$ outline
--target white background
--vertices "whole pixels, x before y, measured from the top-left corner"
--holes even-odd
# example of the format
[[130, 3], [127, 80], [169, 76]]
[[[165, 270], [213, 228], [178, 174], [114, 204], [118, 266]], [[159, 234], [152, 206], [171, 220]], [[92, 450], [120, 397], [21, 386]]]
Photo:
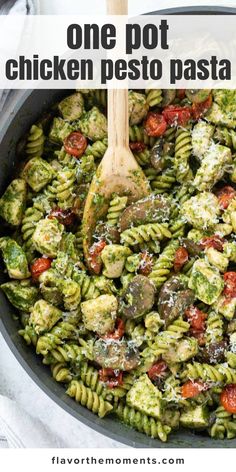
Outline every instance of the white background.
[[[128, 450], [124, 449], [114, 450], [116, 449], [90, 450], [85, 449], [55, 450], [45, 449], [41, 450], [37, 449], [30, 449], [26, 450], [22, 449], [15, 450], [13, 454], [9, 454], [9, 450], [1, 451], [1, 460], [2, 470], [17, 470], [27, 472], [57, 471], [70, 472], [78, 472], [82, 470], [86, 472], [113, 472], [142, 472], [145, 470], [152, 472], [175, 472], [176, 470], [180, 472], [195, 472], [213, 470], [216, 472], [220, 472], [231, 469], [235, 470], [235, 449], [229, 449], [208, 450], [190, 449], [186, 450], [180, 449], [130, 449]], [[113, 458], [114, 464], [109, 463], [105, 464], [98, 463], [99, 458], [100, 459]], [[121, 463], [122, 458], [135, 460], [133, 464], [127, 465], [127, 462]], [[178, 458], [184, 458], [184, 464], [173, 461]], [[91, 463], [91, 457], [96, 458], [97, 464], [92, 466]], [[137, 463], [138, 459], [146, 459], [145, 465]], [[68, 464], [67, 459], [76, 459], [75, 463]], [[55, 465], [52, 465], [52, 457], [56, 459]], [[152, 459], [156, 459], [156, 464], [152, 464]], [[66, 459], [64, 463], [59, 462], [62, 459]], [[170, 464], [165, 460], [170, 458]], [[89, 461], [87, 466], [86, 463], [87, 457]], [[210, 457], [214, 457], [213, 462]], [[85, 460], [81, 464], [81, 459]], [[57, 466], [57, 457], [59, 461]], [[162, 459], [165, 459], [163, 464]]]
[[[32, 381], [17, 362], [7, 346], [1, 335], [0, 336], [0, 393], [8, 394], [10, 397], [15, 399], [32, 414], [41, 418], [52, 429], [53, 434], [57, 435], [60, 443], [67, 447], [120, 447], [120, 444], [106, 438], [84, 426], [66, 413], [49, 399]], [[74, 13], [87, 14], [91, 12], [96, 13], [105, 13], [105, 0], [41, 0], [41, 13], [48, 14], [57, 13], [61, 14], [66, 13]], [[193, 1], [175, 0], [129, 0], [131, 14], [135, 14], [147, 12], [163, 8], [187, 5], [213, 5], [236, 6], [236, 0], [227, 1], [211, 0], [206, 1], [198, 0]], [[36, 470], [32, 461], [31, 466]], [[184, 469], [180, 466], [179, 470]], [[231, 464], [233, 459], [231, 455]], [[167, 471], [167, 467], [163, 468]]]
[[[93, 81], [80, 76], [83, 66], [78, 68], [78, 80], [66, 78], [66, 89], [85, 88], [101, 88], [101, 83], [104, 87], [123, 88], [125, 79], [130, 69], [129, 63], [137, 60], [140, 77], [134, 81], [130, 80], [129, 87], [138, 89], [153, 88], [221, 88], [236, 89], [236, 41], [235, 16], [229, 15], [224, 16], [224, 28], [222, 28], [222, 16], [216, 15], [212, 21], [212, 15], [182, 15], [161, 17], [168, 23], [167, 44], [166, 49], [161, 47], [161, 38], [159, 33], [157, 47], [151, 51], [143, 41], [136, 41], [138, 36], [131, 34], [132, 38], [125, 33], [125, 28], [122, 17], [99, 15], [93, 14], [87, 15], [72, 14], [68, 15], [54, 15], [22, 16], [10, 15], [6, 18], [0, 15], [0, 89], [32, 89], [41, 88], [48, 89], [49, 85], [51, 89], [65, 88], [65, 81], [61, 78], [51, 79], [50, 83], [46, 80], [34, 79], [22, 80], [16, 71], [17, 79], [11, 80], [6, 75], [6, 63], [15, 59], [19, 65], [19, 57], [25, 57], [32, 58], [36, 52], [40, 62], [46, 58], [53, 62], [55, 57], [63, 58], [67, 62], [69, 58], [75, 60], [79, 63], [88, 59], [93, 63]], [[102, 25], [110, 21], [114, 24], [116, 31], [116, 46], [112, 52], [113, 65], [119, 63], [121, 58], [126, 59], [127, 67], [123, 80], [117, 80], [117, 68], [109, 63], [112, 59], [107, 57], [107, 51], [100, 44], [98, 49], [87, 50], [83, 40], [82, 47], [72, 51], [67, 46], [67, 31], [70, 24], [79, 23], [83, 32], [85, 24], [92, 23]], [[149, 81], [143, 79], [141, 59], [147, 57], [151, 68], [151, 64], [158, 61], [160, 77], [152, 82], [148, 66], [147, 73], [150, 77]], [[150, 23], [158, 30], [160, 26], [160, 16], [140, 15], [134, 20], [141, 30]], [[222, 77], [221, 66], [216, 69], [216, 79], [212, 79], [211, 61], [212, 57], [217, 58], [218, 62], [223, 65], [225, 58], [231, 65], [231, 70], [227, 75], [227, 81]], [[197, 66], [197, 75], [192, 70], [191, 81], [188, 66], [190, 60], [196, 64], [200, 63], [204, 60], [208, 62], [208, 73], [202, 79], [200, 66]], [[125, 35], [134, 47], [128, 58], [125, 54]], [[63, 71], [68, 75], [66, 64]], [[55, 67], [50, 66], [51, 75]], [[107, 78], [102, 81], [102, 74]], [[179, 62], [184, 65], [179, 68]]]

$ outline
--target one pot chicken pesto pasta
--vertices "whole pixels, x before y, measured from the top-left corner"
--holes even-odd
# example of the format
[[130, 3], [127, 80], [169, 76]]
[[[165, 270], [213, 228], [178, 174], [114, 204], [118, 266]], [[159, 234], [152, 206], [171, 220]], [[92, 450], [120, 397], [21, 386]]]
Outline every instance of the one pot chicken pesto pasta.
[[[150, 183], [150, 194], [140, 201], [130, 202], [129, 195], [113, 194], [105, 218], [97, 222], [89, 252], [90, 263], [88, 270], [83, 252], [83, 210], [90, 184], [107, 147], [106, 90], [78, 90], [58, 103], [35, 123], [19, 143], [17, 152], [18, 170], [0, 199], [0, 212], [3, 235], [0, 239], [0, 251], [6, 278], [1, 288], [22, 324], [19, 334], [41, 359], [56, 381], [63, 383], [67, 395], [102, 418], [110, 414], [128, 426], [158, 440], [164, 441], [179, 428], [184, 428], [219, 439], [236, 438], [236, 118], [236, 90], [161, 90], [129, 91], [130, 148]], [[100, 206], [99, 195], [94, 195], [94, 205]]]

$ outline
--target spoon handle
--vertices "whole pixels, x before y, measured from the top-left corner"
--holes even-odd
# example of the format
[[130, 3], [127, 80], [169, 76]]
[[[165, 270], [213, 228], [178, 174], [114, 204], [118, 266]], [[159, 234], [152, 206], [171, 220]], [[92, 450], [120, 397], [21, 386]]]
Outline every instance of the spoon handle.
[[[128, 148], [129, 140], [128, 106], [128, 91], [125, 89], [116, 90], [112, 89], [108, 91], [108, 133], [109, 147], [113, 149], [116, 148]], [[128, 0], [107, 0], [107, 15], [128, 15]]]
[[129, 130], [128, 107], [128, 89], [109, 89], [108, 92], [108, 144], [109, 148], [128, 148], [129, 144]]
[[110, 15], [127, 15], [128, 13], [128, 0], [107, 0], [107, 14]]

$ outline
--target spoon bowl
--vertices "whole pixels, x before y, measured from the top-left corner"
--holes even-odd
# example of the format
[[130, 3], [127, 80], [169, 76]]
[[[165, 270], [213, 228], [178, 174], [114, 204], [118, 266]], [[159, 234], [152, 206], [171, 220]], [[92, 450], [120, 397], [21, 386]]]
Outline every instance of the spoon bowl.
[[131, 203], [143, 198], [149, 194], [150, 190], [149, 184], [142, 170], [139, 166], [129, 148], [129, 129], [128, 106], [128, 90], [124, 89], [116, 90], [112, 89], [108, 91], [108, 148], [102, 160], [92, 181], [85, 204], [82, 229], [83, 233], [83, 246], [86, 262], [89, 269], [92, 272], [89, 255], [89, 250], [92, 244], [92, 239], [96, 224], [104, 218], [109, 207], [109, 202], [115, 194], [128, 197], [128, 202]]

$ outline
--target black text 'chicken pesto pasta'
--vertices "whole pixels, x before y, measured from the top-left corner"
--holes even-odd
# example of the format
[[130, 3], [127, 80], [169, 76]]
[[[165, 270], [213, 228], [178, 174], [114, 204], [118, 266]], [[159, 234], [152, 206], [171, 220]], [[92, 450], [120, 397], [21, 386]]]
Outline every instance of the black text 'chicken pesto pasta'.
[[[130, 205], [126, 195], [113, 195], [105, 219], [97, 223], [90, 252], [92, 273], [86, 269], [83, 253], [83, 233], [81, 224], [84, 204], [91, 180], [107, 146], [106, 91], [83, 90], [75, 92], [57, 104], [31, 128], [18, 147], [19, 171], [0, 199], [0, 213], [5, 230], [0, 240], [0, 250], [6, 273], [6, 282], [0, 287], [20, 317], [22, 328], [19, 333], [50, 368], [55, 380], [64, 384], [68, 395], [101, 417], [115, 414], [118, 420], [151, 437], [167, 442], [168, 435], [180, 427], [207, 433], [213, 438], [228, 439], [236, 437], [236, 109], [236, 90], [150, 90], [129, 92], [130, 148], [150, 183], [150, 196]], [[94, 204], [99, 205], [99, 198], [94, 194]]]

